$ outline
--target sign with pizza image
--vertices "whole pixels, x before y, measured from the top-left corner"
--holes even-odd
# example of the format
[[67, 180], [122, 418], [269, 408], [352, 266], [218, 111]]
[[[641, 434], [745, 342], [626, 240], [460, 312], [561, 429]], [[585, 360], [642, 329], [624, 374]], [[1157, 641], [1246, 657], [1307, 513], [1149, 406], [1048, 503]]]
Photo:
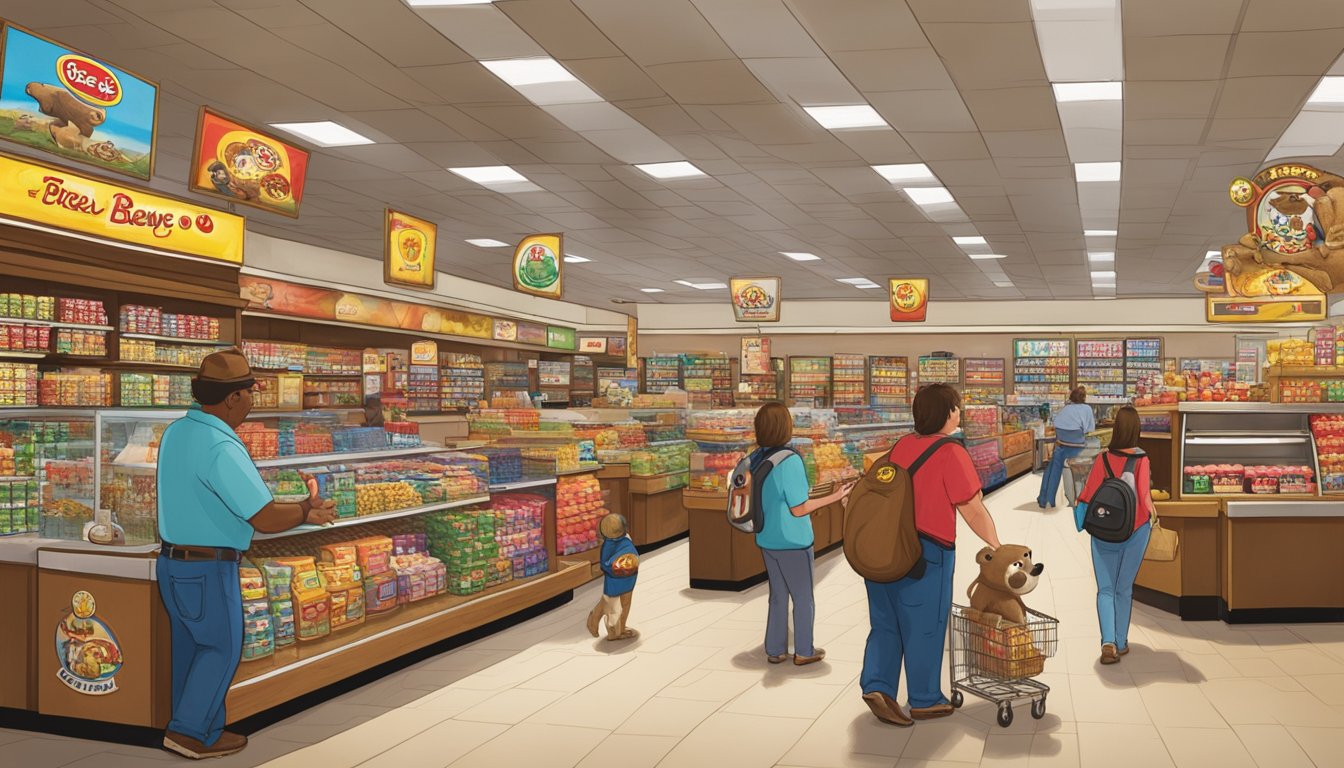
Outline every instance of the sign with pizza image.
[[386, 283], [433, 290], [435, 286], [435, 255], [437, 228], [433, 222], [386, 208], [385, 215], [384, 248], [384, 278]]
[[919, 279], [889, 278], [889, 289], [890, 317], [893, 322], [922, 322], [926, 319], [928, 296], [928, 279]]
[[299, 216], [310, 152], [277, 137], [220, 115], [207, 107], [202, 107], [199, 116], [197, 134], [188, 182], [190, 190], [295, 218]]
[[730, 292], [736, 322], [778, 322], [780, 318], [780, 296], [782, 288], [782, 280], [778, 277], [736, 277], [730, 279]]

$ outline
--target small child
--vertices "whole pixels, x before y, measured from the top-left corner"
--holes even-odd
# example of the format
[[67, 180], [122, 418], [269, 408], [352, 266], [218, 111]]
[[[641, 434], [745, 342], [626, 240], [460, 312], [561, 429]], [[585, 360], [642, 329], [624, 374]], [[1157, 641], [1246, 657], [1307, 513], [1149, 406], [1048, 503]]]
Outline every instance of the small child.
[[628, 526], [622, 515], [611, 513], [600, 520], [599, 530], [604, 540], [601, 550], [601, 570], [605, 573], [603, 595], [588, 617], [587, 627], [592, 636], [598, 637], [601, 620], [605, 615], [608, 642], [638, 638], [638, 632], [626, 626], [631, 604], [631, 599], [637, 576], [638, 558], [634, 544], [627, 535]]

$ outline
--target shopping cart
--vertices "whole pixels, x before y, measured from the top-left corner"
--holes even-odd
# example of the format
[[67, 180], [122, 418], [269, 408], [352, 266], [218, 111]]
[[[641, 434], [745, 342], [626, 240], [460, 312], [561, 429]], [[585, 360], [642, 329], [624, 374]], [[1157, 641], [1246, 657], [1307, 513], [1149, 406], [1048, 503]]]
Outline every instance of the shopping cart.
[[1078, 456], [1066, 461], [1062, 485], [1070, 508], [1076, 505], [1079, 495], [1085, 486], [1096, 456], [1103, 452], [1102, 448], [1096, 438], [1089, 438], [1088, 444]]
[[995, 626], [977, 619], [974, 610], [953, 604], [950, 620], [950, 670], [951, 704], [959, 709], [964, 702], [963, 690], [998, 705], [997, 723], [1006, 729], [1013, 721], [1012, 702], [1024, 699], [1031, 699], [1031, 716], [1036, 719], [1044, 718], [1049, 687], [1033, 678], [1043, 673], [1045, 659], [1055, 655], [1058, 645], [1058, 620], [1027, 608], [1027, 623], [1020, 625]]

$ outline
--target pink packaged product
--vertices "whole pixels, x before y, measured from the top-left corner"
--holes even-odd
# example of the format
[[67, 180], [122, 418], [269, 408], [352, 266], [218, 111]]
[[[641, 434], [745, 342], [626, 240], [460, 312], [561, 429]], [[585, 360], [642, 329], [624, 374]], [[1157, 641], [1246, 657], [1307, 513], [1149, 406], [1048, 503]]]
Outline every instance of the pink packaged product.
[[1245, 467], [1239, 464], [1224, 464], [1209, 466], [1213, 493], [1226, 494], [1234, 494], [1243, 492], [1246, 472]]
[[397, 592], [398, 580], [393, 574], [384, 572], [376, 574], [365, 580], [365, 609], [367, 614], [381, 613], [396, 608], [398, 604], [398, 596]]
[[1313, 479], [1314, 471], [1308, 466], [1286, 466], [1281, 468], [1281, 474], [1279, 480], [1279, 492], [1286, 494], [1307, 494], [1313, 492]]

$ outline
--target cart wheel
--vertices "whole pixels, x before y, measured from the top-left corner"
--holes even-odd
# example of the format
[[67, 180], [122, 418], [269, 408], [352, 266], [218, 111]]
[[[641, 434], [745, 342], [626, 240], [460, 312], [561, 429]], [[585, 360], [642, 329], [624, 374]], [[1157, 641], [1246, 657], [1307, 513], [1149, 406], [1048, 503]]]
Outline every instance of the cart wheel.
[[1031, 714], [1034, 719], [1042, 719], [1046, 712], [1046, 700], [1043, 696], [1042, 698], [1033, 702], [1031, 708]]
[[1013, 720], [1013, 714], [1010, 702], [1005, 702], [1000, 704], [997, 716], [997, 721], [1000, 726], [1006, 728], [1012, 724]]
[[964, 700], [963, 694], [959, 691], [953, 691], [951, 698], [951, 703], [954, 708], [958, 708], [962, 707]]

